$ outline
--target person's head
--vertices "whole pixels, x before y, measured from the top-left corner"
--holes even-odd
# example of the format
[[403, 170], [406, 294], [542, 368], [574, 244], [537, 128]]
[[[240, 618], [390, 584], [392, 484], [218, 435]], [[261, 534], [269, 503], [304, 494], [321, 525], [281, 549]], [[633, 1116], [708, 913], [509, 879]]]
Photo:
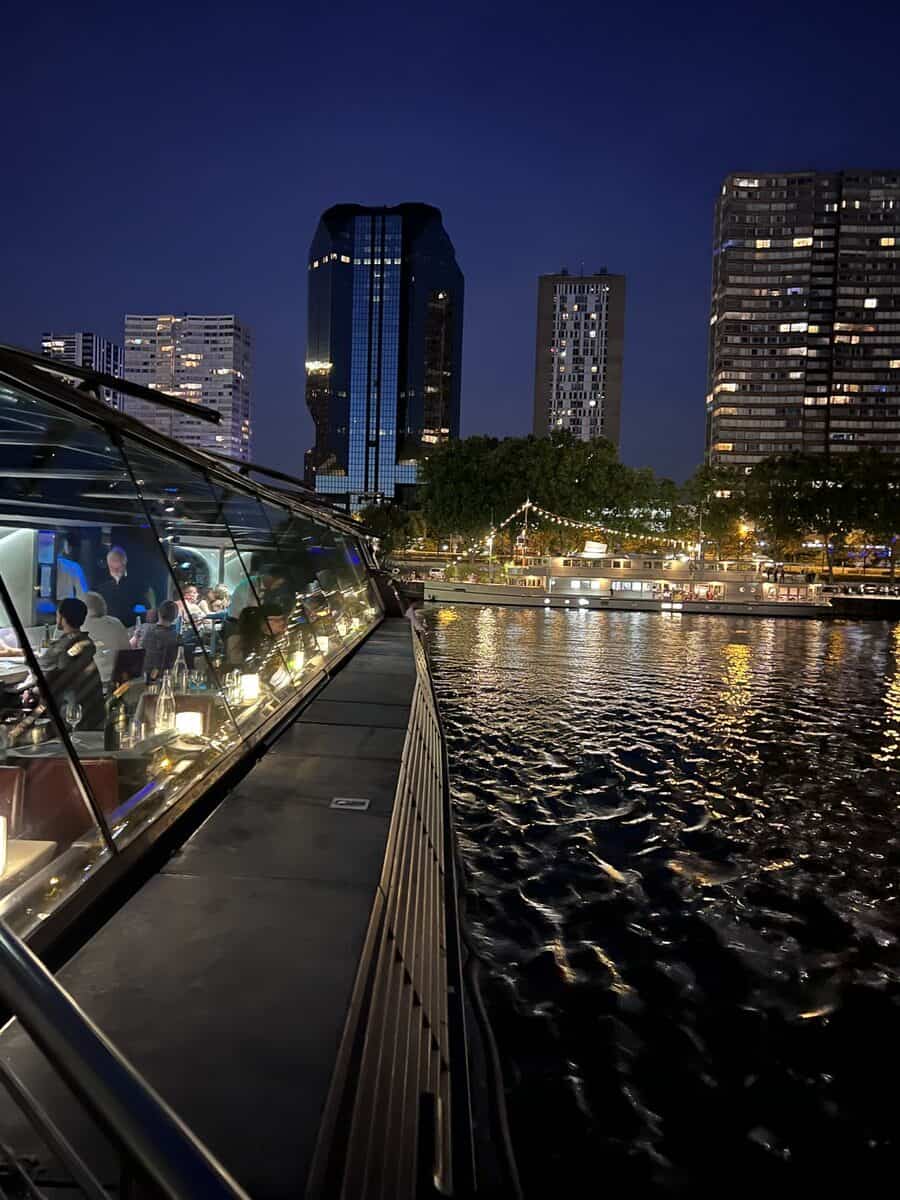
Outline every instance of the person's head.
[[107, 565], [110, 576], [116, 579], [123, 577], [126, 573], [127, 569], [127, 555], [124, 549], [119, 546], [112, 546], [107, 555]]
[[213, 594], [209, 602], [210, 606], [212, 612], [221, 612], [226, 608], [227, 604], [220, 596]]
[[84, 601], [87, 611], [87, 615], [92, 618], [98, 618], [107, 616], [107, 606], [105, 600], [99, 593], [92, 591], [87, 591], [84, 596]]
[[177, 620], [179, 613], [178, 604], [172, 600], [166, 600], [159, 605], [157, 615], [159, 624], [167, 626], [171, 625]]
[[228, 588], [223, 585], [219, 585], [214, 590], [214, 595], [223, 602], [223, 606], [227, 606], [230, 601], [230, 593]]
[[260, 613], [264, 623], [264, 629], [273, 635], [277, 636], [285, 632], [287, 624], [287, 618], [281, 606], [269, 603], [264, 603], [260, 607]]
[[190, 584], [184, 587], [183, 592], [184, 600], [188, 603], [196, 604], [198, 600], [199, 596], [198, 588], [194, 584]]
[[87, 614], [86, 604], [75, 597], [67, 597], [60, 602], [57, 612], [57, 626], [67, 633], [74, 633], [80, 631]]

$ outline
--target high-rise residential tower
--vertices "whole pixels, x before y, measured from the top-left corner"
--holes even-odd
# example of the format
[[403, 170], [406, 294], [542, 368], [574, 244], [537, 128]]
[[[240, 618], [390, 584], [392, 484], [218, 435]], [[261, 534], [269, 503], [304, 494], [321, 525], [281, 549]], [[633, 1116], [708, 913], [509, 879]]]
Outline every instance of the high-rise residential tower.
[[128, 315], [125, 319], [124, 374], [125, 379], [218, 411], [222, 419], [218, 425], [129, 397], [125, 400], [127, 413], [187, 445], [249, 460], [251, 441], [251, 340], [249, 330], [233, 315]]
[[712, 464], [747, 467], [770, 455], [799, 451], [811, 453], [846, 452], [869, 446], [900, 453], [900, 170], [730, 174], [723, 183], [715, 214], [707, 403], [707, 459]]
[[567, 430], [583, 441], [602, 436], [619, 445], [623, 363], [625, 298], [625, 276], [608, 274], [605, 269], [593, 275], [572, 275], [567, 271], [539, 276], [533, 431], [536, 436], [545, 436], [557, 430]]
[[[58, 362], [82, 367], [114, 377], [122, 377], [122, 349], [120, 345], [92, 332], [84, 331], [61, 333], [43, 333], [41, 341], [41, 348], [44, 355]], [[122, 409], [122, 396], [111, 389], [106, 389], [105, 396], [106, 402], [115, 409]]]
[[409, 202], [392, 208], [339, 204], [323, 213], [310, 247], [309, 262], [306, 400], [315, 424], [316, 442], [305, 458], [307, 483], [353, 510], [380, 499], [406, 500], [417, 479], [418, 464], [434, 445], [459, 435], [460, 391], [464, 280], [438, 208]]

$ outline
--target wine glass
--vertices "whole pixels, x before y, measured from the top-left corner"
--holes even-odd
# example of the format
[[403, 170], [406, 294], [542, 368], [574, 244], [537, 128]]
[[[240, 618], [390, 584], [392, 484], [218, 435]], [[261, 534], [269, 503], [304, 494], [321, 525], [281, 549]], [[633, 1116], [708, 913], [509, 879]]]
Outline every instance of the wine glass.
[[62, 711], [62, 717], [73, 736], [72, 738], [73, 744], [75, 740], [74, 734], [83, 717], [83, 710], [81, 704], [75, 700], [70, 699], [65, 702]]

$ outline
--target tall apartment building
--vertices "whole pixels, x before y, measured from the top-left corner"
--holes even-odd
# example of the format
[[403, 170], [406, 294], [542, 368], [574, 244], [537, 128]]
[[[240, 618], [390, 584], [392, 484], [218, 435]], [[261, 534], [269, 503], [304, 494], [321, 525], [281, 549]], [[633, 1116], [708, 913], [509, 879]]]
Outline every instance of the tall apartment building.
[[[118, 344], [89, 331], [76, 331], [63, 333], [44, 333], [40, 341], [43, 355], [61, 363], [75, 365], [116, 377], [122, 377], [122, 347]], [[119, 392], [105, 388], [105, 400], [112, 408], [121, 409], [123, 400]]]
[[352, 511], [381, 498], [407, 500], [418, 476], [418, 464], [434, 445], [459, 435], [460, 391], [464, 285], [451, 240], [444, 229], [438, 208], [409, 202], [392, 208], [339, 204], [323, 213], [311, 244], [308, 265], [308, 323], [306, 369], [306, 401], [315, 424], [316, 444], [306, 455], [306, 482]]
[[864, 446], [900, 451], [900, 171], [844, 171], [728, 175], [722, 187], [715, 214], [707, 405], [707, 459], [713, 464], [747, 467], [770, 455], [798, 451], [813, 453], [849, 452]]
[[251, 339], [249, 330], [233, 315], [155, 314], [125, 316], [124, 375], [127, 380], [218, 411], [222, 417], [219, 425], [129, 397], [124, 404], [127, 412], [153, 428], [192, 447], [204, 449], [242, 459], [250, 459], [251, 437]]
[[574, 276], [567, 271], [539, 277], [533, 427], [535, 436], [546, 436], [555, 430], [567, 430], [583, 441], [602, 436], [619, 445], [623, 365], [625, 300], [625, 276], [608, 274], [605, 269], [595, 274]]

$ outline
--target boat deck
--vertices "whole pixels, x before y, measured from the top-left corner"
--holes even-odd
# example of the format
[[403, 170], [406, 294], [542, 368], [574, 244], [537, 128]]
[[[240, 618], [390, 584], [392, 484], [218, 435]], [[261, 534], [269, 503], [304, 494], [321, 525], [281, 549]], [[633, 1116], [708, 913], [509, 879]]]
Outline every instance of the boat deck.
[[[408, 622], [388, 619], [377, 629], [172, 859], [61, 970], [58, 977], [87, 1013], [255, 1200], [295, 1198], [303, 1193], [383, 861], [415, 678]], [[108, 1184], [119, 1178], [114, 1154], [14, 1021], [0, 1034], [0, 1054]], [[0, 1118], [0, 1142], [47, 1162], [48, 1154], [9, 1104]], [[335, 797], [368, 800], [367, 811], [331, 807]]]

